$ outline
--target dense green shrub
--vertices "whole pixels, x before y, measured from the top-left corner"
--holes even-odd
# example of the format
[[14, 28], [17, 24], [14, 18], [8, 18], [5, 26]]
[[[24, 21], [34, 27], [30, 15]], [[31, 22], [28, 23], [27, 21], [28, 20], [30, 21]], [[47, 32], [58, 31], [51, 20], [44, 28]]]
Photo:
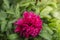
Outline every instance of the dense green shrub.
[[33, 11], [39, 14], [40, 16], [43, 21], [43, 28], [39, 36], [36, 38], [30, 39], [33, 40], [60, 40], [60, 0], [40, 0], [42, 1], [38, 0], [0, 0], [0, 40], [27, 40], [23, 38], [20, 38], [18, 34], [14, 33], [14, 30], [15, 28], [13, 24], [17, 19], [22, 17], [22, 13], [25, 11]]

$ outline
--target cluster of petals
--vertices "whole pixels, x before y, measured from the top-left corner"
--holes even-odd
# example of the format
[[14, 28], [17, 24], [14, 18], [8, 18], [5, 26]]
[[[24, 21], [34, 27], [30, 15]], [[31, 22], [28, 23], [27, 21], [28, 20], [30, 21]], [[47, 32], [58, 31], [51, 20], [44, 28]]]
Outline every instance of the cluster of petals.
[[28, 38], [31, 37], [35, 37], [39, 35], [39, 34], [42, 29], [42, 21], [39, 15], [37, 15], [33, 12], [24, 11], [26, 12], [23, 13], [23, 17], [18, 19], [15, 23], [14, 23], [16, 27], [14, 31], [17, 33], [20, 33], [18, 34], [22, 37]]

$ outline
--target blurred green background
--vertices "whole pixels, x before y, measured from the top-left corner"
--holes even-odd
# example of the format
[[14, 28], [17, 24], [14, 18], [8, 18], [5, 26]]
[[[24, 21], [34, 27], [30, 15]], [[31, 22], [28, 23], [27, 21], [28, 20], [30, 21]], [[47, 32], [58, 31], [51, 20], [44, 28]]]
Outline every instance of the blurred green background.
[[31, 39], [32, 40], [60, 40], [60, 0], [0, 0], [0, 40], [27, 40], [24, 38], [20, 38], [19, 35], [14, 32], [15, 26], [13, 25], [14, 23], [17, 19], [22, 17], [22, 13], [25, 11], [31, 11], [35, 12], [35, 13], [40, 15], [40, 16], [43, 21], [43, 28], [41, 32], [38, 37]]

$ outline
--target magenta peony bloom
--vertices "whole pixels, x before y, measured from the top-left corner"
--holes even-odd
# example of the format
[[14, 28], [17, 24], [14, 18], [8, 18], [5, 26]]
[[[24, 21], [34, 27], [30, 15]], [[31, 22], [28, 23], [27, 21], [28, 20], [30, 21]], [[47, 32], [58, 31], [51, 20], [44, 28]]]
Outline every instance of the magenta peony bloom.
[[30, 37], [37, 37], [35, 36], [39, 35], [40, 32], [42, 28], [42, 21], [39, 16], [40, 15], [37, 15], [33, 12], [29, 12], [25, 11], [23, 14], [23, 18], [18, 19], [15, 23], [16, 27], [15, 32], [20, 34], [21, 37], [29, 38]]

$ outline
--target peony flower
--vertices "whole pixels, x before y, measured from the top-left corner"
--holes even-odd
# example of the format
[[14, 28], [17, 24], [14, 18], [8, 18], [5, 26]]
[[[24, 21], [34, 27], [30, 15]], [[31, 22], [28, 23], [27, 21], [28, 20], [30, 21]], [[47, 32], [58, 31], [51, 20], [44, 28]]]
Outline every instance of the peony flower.
[[39, 36], [39, 34], [42, 29], [42, 21], [39, 16], [40, 15], [37, 15], [33, 12], [27, 12], [26, 10], [23, 14], [23, 17], [17, 20], [14, 24], [16, 25], [15, 32], [20, 34], [21, 37], [29, 38], [30, 37], [36, 37], [38, 34]]

